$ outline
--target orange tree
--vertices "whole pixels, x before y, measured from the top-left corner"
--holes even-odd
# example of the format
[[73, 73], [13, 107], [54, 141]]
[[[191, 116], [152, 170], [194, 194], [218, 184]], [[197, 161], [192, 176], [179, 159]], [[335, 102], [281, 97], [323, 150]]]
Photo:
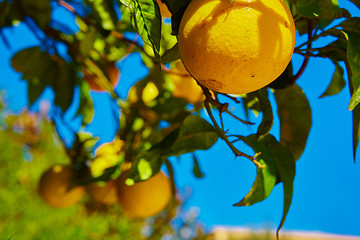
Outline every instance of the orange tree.
[[[54, 104], [62, 116], [77, 96], [80, 102], [77, 114], [83, 117], [82, 125], [86, 126], [92, 119], [92, 100], [88, 92], [96, 85], [96, 90], [107, 91], [121, 110], [117, 137], [125, 142], [124, 155], [119, 162], [97, 177], [88, 176], [78, 183], [83, 184], [111, 178], [124, 162], [132, 162], [128, 177], [134, 182], [145, 180], [156, 174], [165, 163], [172, 178], [172, 167], [167, 158], [199, 150], [209, 150], [220, 137], [225, 142], [236, 157], [244, 157], [256, 165], [257, 176], [250, 192], [234, 206], [248, 206], [266, 199], [278, 183], [283, 183], [284, 198], [283, 215], [278, 230], [283, 225], [292, 200], [295, 164], [304, 151], [311, 125], [311, 109], [305, 94], [296, 83], [312, 57], [329, 58], [336, 68], [332, 81], [323, 96], [336, 95], [347, 85], [351, 94], [349, 108], [353, 115], [353, 145], [354, 159], [358, 143], [360, 118], [359, 100], [360, 84], [360, 18], [351, 16], [348, 10], [339, 7], [337, 1], [321, 0], [250, 1], [232, 0], [209, 1], [205, 0], [162, 0], [171, 13], [171, 20], [162, 18], [158, 0], [98, 0], [94, 1], [56, 0], [5, 0], [0, 3], [1, 16], [0, 23], [1, 28], [11, 28], [17, 22], [24, 22], [42, 44], [16, 52], [12, 58], [11, 63], [14, 69], [22, 73], [22, 78], [28, 82], [28, 99], [31, 106], [47, 86], [55, 92]], [[136, 101], [129, 101], [114, 90], [121, 74], [112, 68], [115, 63], [134, 53], [140, 53], [143, 63], [149, 70], [148, 76], [136, 83]], [[171, 80], [172, 75], [183, 75], [173, 70], [179, 58], [202, 89], [205, 97], [200, 102], [190, 103], [184, 95], [173, 94], [175, 85]], [[247, 124], [254, 124], [235, 115], [228, 106], [242, 105], [247, 112], [263, 113], [256, 120], [258, 127], [254, 133], [245, 137], [235, 131]], [[74, 164], [84, 168], [91, 155], [83, 153], [86, 140], [75, 132], [75, 141], [69, 152]], [[51, 18], [54, 8], [63, 8], [75, 16], [79, 30], [73, 33], [61, 20]], [[281, 58], [283, 53], [291, 57], [292, 50], [305, 59], [294, 74], [290, 58]], [[273, 124], [274, 114], [280, 118], [280, 140], [269, 134]], [[222, 115], [228, 115], [237, 120], [239, 125], [228, 127]], [[253, 154], [247, 153], [237, 145], [237, 141], [242, 141], [254, 150]], [[292, 27], [299, 37], [303, 35], [308, 38], [293, 47], [295, 36]], [[313, 46], [322, 38], [333, 39], [319, 47]], [[200, 176], [201, 172], [194, 157], [196, 175]], [[9, 45], [10, 39], [1, 34], [4, 44]], [[356, 8], [360, 8], [359, 0], [350, 0]], [[218, 26], [222, 26], [227, 31], [222, 35]], [[74, 89], [80, 89], [80, 96], [74, 95]], [[270, 95], [275, 95], [276, 103], [269, 100]], [[273, 104], [277, 104], [277, 114], [272, 111]], [[59, 51], [59, 44], [65, 47], [66, 51]], [[347, 75], [348, 83], [343, 79], [344, 71]], [[267, 74], [273, 68], [277, 69], [275, 73]], [[220, 36], [220, 40], [216, 41], [212, 36]], [[181, 91], [192, 93], [187, 88]], [[246, 41], [245, 37], [256, 41]], [[250, 14], [238, 16], [237, 13]], [[243, 31], [246, 35], [236, 34]], [[276, 59], [270, 55], [275, 53]], [[249, 90], [241, 91], [250, 86]], [[214, 79], [208, 76], [214, 74]], [[234, 93], [242, 95], [228, 95]]]

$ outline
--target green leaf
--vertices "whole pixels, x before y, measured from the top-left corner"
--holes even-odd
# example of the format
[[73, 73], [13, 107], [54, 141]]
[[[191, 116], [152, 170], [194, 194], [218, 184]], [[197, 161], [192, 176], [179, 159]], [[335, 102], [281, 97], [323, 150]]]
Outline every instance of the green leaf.
[[88, 32], [84, 33], [84, 36], [82, 40], [79, 45], [79, 49], [82, 56], [84, 57], [88, 57], [90, 53], [91, 50], [93, 49], [96, 36], [96, 31], [95, 31], [90, 28]]
[[169, 134], [159, 143], [154, 145], [153, 149], [159, 149], [162, 151], [163, 155], [167, 157], [172, 156], [179, 156], [182, 154], [196, 151], [197, 150], [204, 150], [208, 149], [215, 144], [218, 138], [218, 134], [213, 126], [205, 120], [199, 116], [195, 115], [188, 115], [184, 120], [179, 128], [177, 128]]
[[45, 29], [49, 24], [51, 19], [51, 9], [52, 11], [50, 4], [51, 0], [40, 0], [42, 1], [36, 0], [38, 1], [30, 0], [22, 0], [21, 2], [21, 6], [25, 13], [29, 15], [37, 24], [41, 29]]
[[136, 182], [143, 181], [148, 179], [152, 176], [159, 172], [161, 167], [165, 160], [162, 156], [161, 150], [157, 149], [139, 153], [135, 158], [135, 159], [129, 172], [128, 178], [134, 180], [134, 182]]
[[170, 49], [165, 51], [163, 55], [161, 57], [161, 61], [164, 63], [166, 63], [178, 60], [179, 58], [180, 60], [180, 54], [178, 46], [178, 43], [177, 43]]
[[193, 154], [193, 161], [194, 163], [193, 172], [195, 176], [195, 177], [200, 178], [204, 177], [204, 174], [201, 172], [198, 161], [195, 154]]
[[115, 11], [114, 10], [114, 2], [111, 0], [97, 0], [95, 1], [88, 0], [84, 1], [86, 5], [90, 6], [93, 11], [94, 12], [91, 12], [92, 17], [96, 20], [96, 22], [100, 23], [102, 28], [106, 30], [110, 31], [114, 29], [118, 19], [117, 20], [117, 15]]
[[153, 48], [154, 54], [156, 59], [160, 60], [159, 54], [160, 50], [161, 32], [162, 21], [159, 6], [152, 0], [118, 0], [123, 4], [128, 8], [129, 8], [131, 13], [132, 23], [135, 29], [139, 34], [142, 38], [144, 42]]
[[343, 76], [344, 75], [344, 71], [342, 67], [337, 63], [335, 61], [335, 71], [332, 78], [331, 82], [328, 87], [325, 91], [320, 97], [321, 98], [328, 96], [332, 96], [337, 94], [345, 87], [346, 83]]
[[80, 100], [79, 107], [75, 116], [82, 115], [82, 125], [85, 126], [89, 124], [92, 120], [94, 115], [94, 108], [92, 99], [90, 95], [90, 86], [85, 81], [81, 81], [81, 85], [79, 86], [80, 90]]
[[52, 85], [55, 95], [54, 103], [59, 106], [60, 106], [61, 110], [64, 112], [68, 109], [72, 102], [74, 93], [74, 89], [76, 77], [76, 73], [73, 69], [71, 65], [64, 62], [61, 65], [57, 66], [56, 71], [57, 72], [54, 79], [53, 80]]
[[213, 146], [216, 142], [218, 138], [218, 134], [215, 129], [212, 125], [202, 118], [196, 115], [190, 115], [185, 118], [179, 130], [179, 134], [175, 142], [172, 146], [170, 150], [166, 155], [171, 156], [176, 155], [178, 156], [185, 153], [192, 152], [198, 150], [204, 150], [208, 149]]
[[356, 153], [359, 141], [360, 123], [360, 105], [358, 105], [352, 110], [352, 114], [353, 136], [353, 157], [355, 163], [355, 161]]
[[293, 66], [291, 60], [288, 65], [282, 74], [274, 81], [267, 86], [274, 89], [280, 89], [285, 88], [291, 85], [292, 84], [293, 70]]
[[302, 154], [305, 148], [308, 136], [312, 125], [311, 110], [309, 103], [304, 93], [300, 87], [295, 84], [292, 87], [275, 91], [274, 95], [277, 103], [279, 119], [280, 119], [280, 143], [287, 147], [293, 155], [296, 160], [298, 160]]
[[360, 43], [360, 30], [358, 27], [360, 24], [360, 18], [352, 18], [341, 23], [340, 25], [347, 34], [348, 38], [347, 57], [351, 73], [351, 79], [349, 79], [350, 84], [351, 83], [353, 90], [349, 105], [349, 110], [353, 110], [360, 101]]
[[263, 88], [256, 92], [256, 95], [259, 100], [260, 107], [262, 114], [262, 120], [258, 128], [256, 133], [257, 137], [260, 137], [269, 133], [272, 127], [273, 123], [273, 114], [272, 107], [270, 101], [268, 97], [268, 92], [267, 88]]
[[14, 25], [14, 23], [18, 22], [23, 20], [23, 16], [21, 14], [19, 10], [15, 5], [14, 3], [10, 3], [9, 1], [3, 1], [5, 2], [0, 2], [0, 27], [9, 27]]
[[284, 208], [282, 218], [277, 231], [277, 235], [284, 223], [292, 201], [293, 189], [293, 183], [295, 175], [295, 161], [288, 149], [281, 144], [271, 135], [266, 135], [258, 140], [257, 139], [256, 135], [251, 135], [247, 137], [241, 137], [240, 139], [253, 148], [255, 152], [261, 152], [257, 159], [261, 164], [266, 166], [263, 168], [257, 168], [257, 175], [253, 185], [247, 195], [239, 202], [233, 205], [236, 206], [250, 206], [267, 198], [276, 184], [278, 179], [283, 183], [284, 199]]
[[319, 15], [321, 11], [320, 7], [317, 1], [315, 0], [298, 0], [296, 6], [297, 11], [303, 16], [306, 17], [315, 17]]
[[53, 70], [56, 68], [56, 64], [52, 61], [51, 56], [47, 53], [42, 52], [39, 47], [31, 47], [18, 52], [12, 57], [11, 62], [12, 65], [15, 70], [22, 73], [22, 78], [28, 81], [28, 93], [29, 105], [32, 105], [38, 98], [47, 86], [49, 86], [57, 73]]

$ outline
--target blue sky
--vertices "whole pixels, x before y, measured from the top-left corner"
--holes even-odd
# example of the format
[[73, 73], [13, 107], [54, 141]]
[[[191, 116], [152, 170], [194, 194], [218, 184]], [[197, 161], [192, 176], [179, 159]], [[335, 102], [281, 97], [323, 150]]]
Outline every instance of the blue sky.
[[[297, 163], [297, 172], [294, 185], [294, 193], [292, 205], [283, 229], [302, 230], [313, 230], [334, 233], [360, 235], [360, 229], [358, 225], [360, 221], [360, 173], [359, 163], [354, 164], [352, 157], [352, 143], [351, 112], [347, 109], [350, 96], [347, 88], [343, 89], [338, 95], [319, 99], [320, 95], [324, 92], [330, 81], [335, 68], [330, 61], [322, 59], [311, 59], [306, 71], [297, 82], [304, 91], [308, 98], [312, 109], [312, 117], [313, 123], [306, 148], [304, 153]], [[268, 199], [251, 207], [235, 207], [231, 205], [242, 199], [249, 190], [255, 178], [255, 169], [251, 162], [243, 158], [234, 158], [233, 152], [220, 139], [211, 150], [196, 152], [201, 167], [205, 175], [202, 179], [196, 179], [192, 173], [193, 162], [191, 154], [184, 155], [180, 160], [173, 158], [171, 160], [174, 166], [177, 185], [181, 192], [188, 187], [192, 187], [192, 193], [186, 204], [187, 207], [196, 206], [200, 208], [199, 219], [209, 228], [219, 225], [228, 225], [259, 228], [276, 228], [281, 219], [283, 198], [281, 185], [277, 186]], [[23, 48], [40, 44], [21, 23], [20, 26], [12, 30], [6, 29], [2, 32], [10, 39], [12, 49], [8, 50], [0, 40], [0, 66], [2, 74], [0, 81], [0, 89], [6, 89], [6, 98], [13, 110], [18, 111], [27, 104], [26, 95], [26, 81], [20, 80], [21, 75], [13, 71], [9, 63], [12, 54]], [[96, 116], [93, 123], [88, 129], [97, 136], [101, 136], [103, 141], [110, 141], [113, 137], [116, 124], [112, 119], [105, 119], [100, 117], [111, 113], [114, 105], [108, 94], [92, 94], [95, 104]], [[121, 73], [120, 83], [117, 90], [124, 97], [132, 84], [146, 75], [148, 71], [141, 67], [138, 54], [118, 63]], [[79, 119], [72, 120], [72, 113], [65, 116], [75, 130], [80, 125]], [[71, 16], [64, 11], [59, 10], [55, 16], [63, 16], [71, 22]], [[293, 59], [296, 71], [303, 58], [294, 55]], [[276, 118], [272, 132], [277, 137], [279, 129], [279, 123]], [[231, 129], [239, 124], [229, 118], [226, 126]], [[243, 126], [241, 131], [251, 133], [257, 130]], [[340, 5], [347, 8], [352, 5], [347, 1], [340, 1]], [[352, 7], [351, 11], [353, 15], [360, 16], [359, 11]], [[237, 115], [242, 115], [242, 110], [240, 106], [235, 109]], [[45, 95], [51, 99], [51, 91]], [[298, 38], [297, 43], [301, 43], [304, 39]]]

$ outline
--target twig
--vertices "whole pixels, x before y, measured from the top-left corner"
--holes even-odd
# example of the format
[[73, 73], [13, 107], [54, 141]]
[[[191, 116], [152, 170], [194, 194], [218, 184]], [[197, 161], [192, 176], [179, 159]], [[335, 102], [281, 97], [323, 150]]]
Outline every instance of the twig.
[[245, 157], [255, 164], [257, 168], [258, 167], [261, 168], [263, 167], [259, 161], [257, 161], [255, 156], [251, 156], [242, 152], [235, 147], [225, 134], [225, 133], [220, 127], [216, 121], [211, 111], [211, 109], [209, 103], [212, 100], [211, 95], [208, 89], [202, 86], [201, 86], [203, 90], [206, 97], [206, 100], [204, 101], [204, 105], [207, 112], [211, 120], [221, 139], [223, 139], [233, 152], [235, 155], [236, 156]]
[[232, 113], [228, 110], [225, 111], [225, 112], [234, 118], [243, 123], [249, 125], [254, 125], [255, 123], [248, 121], [243, 120], [238, 117]]
[[[304, 60], [300, 68], [296, 74], [292, 77], [291, 81], [291, 85], [295, 84], [296, 80], [302, 75], [308, 64], [310, 58], [309, 56], [305, 56]], [[308, 38], [308, 40], [307, 49], [311, 49], [312, 43], [312, 33], [313, 27], [312, 20], [309, 19], [307, 22]]]

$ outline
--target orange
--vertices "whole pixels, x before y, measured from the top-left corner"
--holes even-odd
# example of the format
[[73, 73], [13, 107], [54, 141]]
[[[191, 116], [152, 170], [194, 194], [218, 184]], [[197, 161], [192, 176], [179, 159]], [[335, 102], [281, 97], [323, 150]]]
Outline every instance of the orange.
[[102, 185], [95, 183], [88, 186], [87, 189], [88, 193], [94, 198], [94, 200], [100, 203], [107, 204], [113, 204], [119, 201], [118, 200], [116, 189], [116, 185], [115, 180], [110, 180], [108, 181]]
[[176, 62], [173, 70], [171, 71], [173, 72], [170, 76], [171, 79], [174, 85], [174, 88], [172, 92], [173, 96], [186, 99], [187, 100], [191, 103], [197, 103], [203, 101], [205, 97], [201, 88], [197, 83], [195, 79], [189, 75], [181, 61], [177, 61], [179, 62]]
[[295, 42], [295, 25], [288, 7], [282, 0], [193, 0], [188, 6], [182, 18], [179, 29], [178, 41], [181, 58], [186, 68], [192, 76], [205, 86], [214, 91], [231, 94], [242, 94], [257, 90], [267, 85], [274, 80], [283, 72], [290, 61], [293, 53]]
[[42, 198], [51, 206], [60, 208], [65, 207], [69, 207], [75, 204], [80, 201], [85, 192], [84, 187], [80, 186], [76, 186], [70, 189], [75, 177], [75, 170], [69, 166], [55, 165], [49, 169], [44, 172], [40, 179], [39, 186], [39, 193]]
[[117, 191], [120, 205], [122, 206], [123, 210], [131, 216], [140, 218], [144, 218], [156, 215], [164, 209], [168, 204], [171, 198], [171, 183], [169, 178], [161, 171], [149, 179], [148, 180], [136, 183], [130, 186], [126, 185], [125, 182], [127, 178], [128, 171], [124, 171], [117, 180]]
[[[90, 86], [91, 89], [95, 91], [105, 91], [105, 89], [96, 82], [104, 81], [103, 79], [99, 79], [95, 74], [90, 74], [92, 73], [85, 72], [84, 75], [85, 80], [87, 81]], [[110, 82], [114, 89], [117, 84], [118, 84], [119, 78], [119, 71], [115, 64], [109, 64], [106, 69], [107, 69], [107, 72]]]

